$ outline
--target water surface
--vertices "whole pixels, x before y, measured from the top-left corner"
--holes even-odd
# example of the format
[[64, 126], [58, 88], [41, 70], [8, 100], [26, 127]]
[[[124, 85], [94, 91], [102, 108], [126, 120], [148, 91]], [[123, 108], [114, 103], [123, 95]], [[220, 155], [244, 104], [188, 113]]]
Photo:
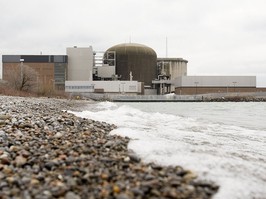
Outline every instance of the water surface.
[[148, 162], [152, 161], [164, 165], [179, 165], [197, 172], [200, 177], [214, 181], [220, 185], [220, 190], [215, 196], [216, 199], [221, 199], [228, 198], [235, 199], [266, 198], [266, 103], [250, 102], [233, 103], [229, 102], [223, 103], [120, 103], [102, 102], [95, 105], [88, 106], [86, 111], [75, 113], [80, 116], [115, 124], [119, 127], [111, 132], [111, 133], [129, 137], [133, 139], [129, 144], [129, 148], [135, 151], [144, 161]]

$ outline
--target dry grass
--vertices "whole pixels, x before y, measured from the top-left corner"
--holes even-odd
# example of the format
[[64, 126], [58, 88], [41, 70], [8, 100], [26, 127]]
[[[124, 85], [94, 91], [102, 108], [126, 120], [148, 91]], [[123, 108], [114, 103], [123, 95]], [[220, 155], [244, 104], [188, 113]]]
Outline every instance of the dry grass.
[[21, 91], [13, 88], [6, 83], [4, 82], [0, 82], [0, 95], [13, 96], [30, 97], [47, 97], [64, 98], [69, 98], [69, 95], [63, 91], [52, 90], [50, 89], [45, 89], [38, 91], [31, 91], [25, 92], [27, 91]]

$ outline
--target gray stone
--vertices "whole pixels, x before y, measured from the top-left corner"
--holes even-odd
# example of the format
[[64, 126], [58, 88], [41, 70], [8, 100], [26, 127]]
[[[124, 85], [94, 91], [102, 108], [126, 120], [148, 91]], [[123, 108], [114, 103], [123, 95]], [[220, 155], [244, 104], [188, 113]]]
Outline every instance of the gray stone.
[[128, 155], [131, 161], [136, 162], [140, 162], [141, 161], [141, 157], [140, 159], [135, 153], [129, 153]]
[[80, 196], [79, 196], [73, 192], [67, 192], [66, 196], [65, 194], [65, 199], [80, 199]]

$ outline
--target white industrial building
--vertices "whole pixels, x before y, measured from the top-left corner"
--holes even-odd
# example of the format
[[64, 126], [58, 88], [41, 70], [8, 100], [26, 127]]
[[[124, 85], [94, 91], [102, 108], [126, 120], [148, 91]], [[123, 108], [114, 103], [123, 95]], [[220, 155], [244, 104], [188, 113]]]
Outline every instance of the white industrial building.
[[254, 92], [256, 89], [256, 76], [181, 76], [174, 79], [176, 80], [171, 81], [171, 84], [175, 86], [175, 93], [178, 94], [202, 94], [206, 93], [235, 92]]
[[[256, 76], [180, 76], [172, 80], [154, 80], [153, 83], [161, 86], [159, 92], [161, 94], [171, 93], [170, 92], [180, 95], [202, 94], [209, 93], [232, 92], [252, 92], [256, 91]], [[169, 89], [174, 87], [174, 89]]]
[[143, 84], [137, 81], [66, 81], [65, 84], [65, 90], [66, 92], [75, 93], [110, 93], [125, 94], [123, 93], [132, 94], [140, 94], [143, 92], [142, 87]]

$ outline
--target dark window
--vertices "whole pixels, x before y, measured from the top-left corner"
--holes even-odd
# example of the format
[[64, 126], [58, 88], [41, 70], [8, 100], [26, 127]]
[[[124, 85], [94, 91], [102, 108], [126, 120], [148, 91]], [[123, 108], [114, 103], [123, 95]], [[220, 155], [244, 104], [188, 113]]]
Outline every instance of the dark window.
[[49, 63], [49, 56], [47, 55], [21, 55], [21, 59], [24, 59], [24, 62], [30, 62], [28, 63], [33, 62], [37, 62], [35, 63], [40, 62]]

